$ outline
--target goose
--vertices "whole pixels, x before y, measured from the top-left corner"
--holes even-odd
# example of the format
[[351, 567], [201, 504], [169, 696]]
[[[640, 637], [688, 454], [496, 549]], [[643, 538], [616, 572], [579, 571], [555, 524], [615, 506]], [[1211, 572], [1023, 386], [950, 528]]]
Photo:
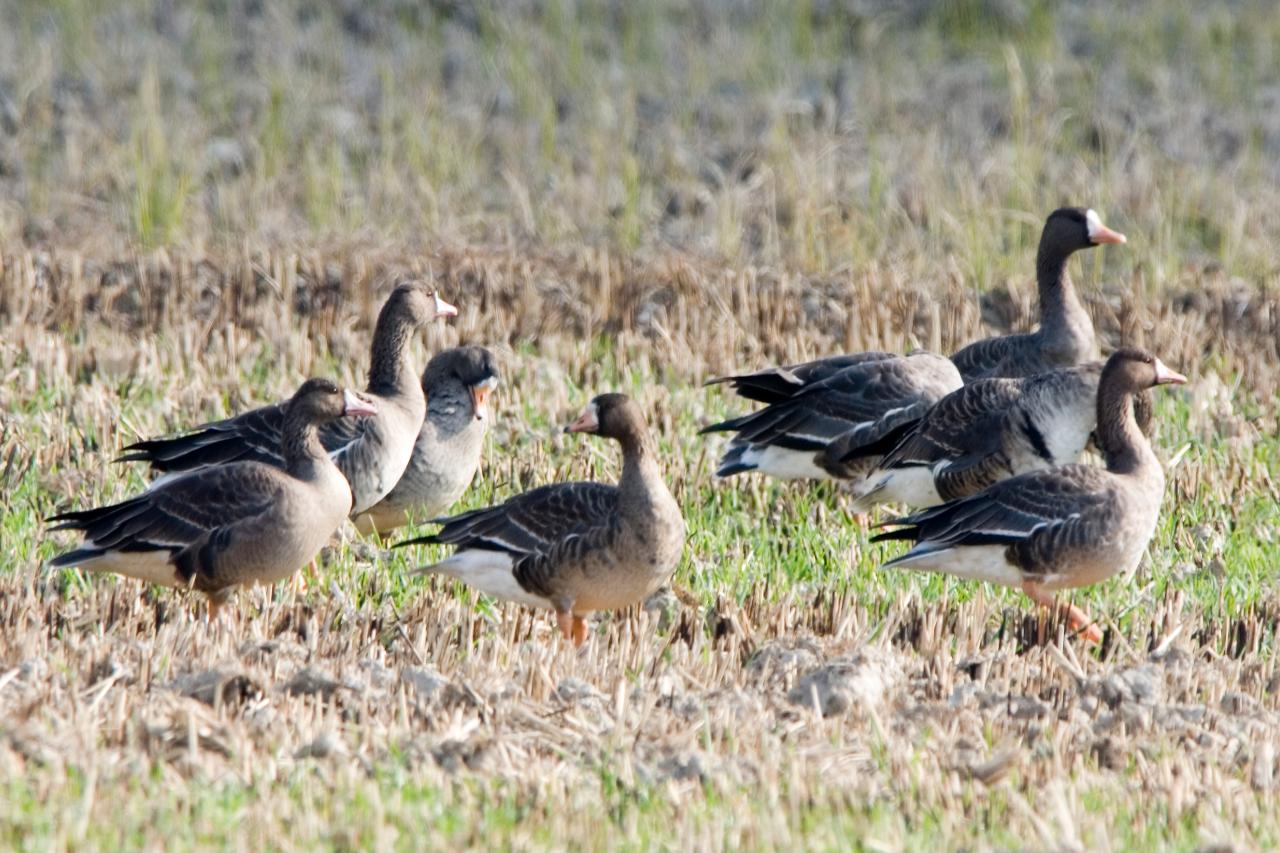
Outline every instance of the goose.
[[1040, 326], [1035, 332], [986, 338], [967, 345], [951, 357], [967, 383], [983, 378], [1026, 377], [1061, 367], [1068, 367], [1098, 358], [1091, 318], [1078, 297], [1066, 270], [1069, 257], [1077, 251], [1103, 244], [1125, 244], [1126, 236], [1105, 226], [1094, 209], [1069, 207], [1056, 210], [1046, 219], [1037, 252], [1036, 267], [1041, 320]]
[[655, 446], [638, 405], [624, 394], [597, 395], [565, 432], [592, 434], [616, 440], [622, 447], [622, 471], [617, 486], [587, 481], [545, 485], [513, 497], [502, 504], [436, 520], [443, 527], [434, 534], [401, 542], [397, 546], [432, 543], [456, 546], [453, 555], [419, 570], [414, 574], [437, 573], [451, 577], [496, 598], [554, 611], [561, 635], [580, 646], [586, 639], [585, 617], [594, 611], [624, 608], [643, 600], [665, 583], [674, 571], [683, 551], [685, 527], [680, 508], [663, 480]]
[[[938, 572], [1020, 588], [1038, 605], [1054, 607], [1053, 591], [1092, 584], [1135, 569], [1153, 534], [1164, 490], [1164, 470], [1135, 419], [1133, 400], [1136, 393], [1163, 384], [1184, 384], [1187, 379], [1144, 350], [1124, 348], [1112, 354], [1101, 371], [1096, 400], [1097, 440], [1107, 463], [1105, 467], [1076, 464], [1029, 472], [999, 482], [975, 494], [883, 523], [899, 528], [876, 535], [871, 541], [906, 540], [914, 543], [909, 551], [883, 565]], [[1065, 607], [1070, 626], [1095, 643], [1101, 640], [1101, 630], [1077, 607]]]
[[[923, 508], [970, 495], [1010, 476], [1077, 462], [1093, 437], [1097, 415], [1096, 398], [1103, 362], [1097, 361], [1083, 365], [1051, 371], [1028, 378], [979, 380], [955, 390], [937, 402], [856, 488], [855, 509], [866, 509], [876, 504], [895, 502]], [[1148, 390], [1135, 394], [1135, 414], [1143, 435], [1151, 434], [1152, 401]]]
[[360, 533], [386, 532], [408, 524], [411, 519], [429, 519], [440, 515], [462, 496], [470, 484], [479, 465], [484, 439], [490, 423], [489, 396], [498, 383], [499, 378], [492, 353], [479, 345], [446, 349], [431, 358], [422, 376], [422, 387], [427, 403], [427, 411], [408, 465], [394, 488], [377, 504], [354, 519]]
[[198, 469], [158, 481], [140, 495], [110, 506], [55, 514], [51, 531], [75, 530], [83, 533], [82, 545], [51, 560], [52, 568], [81, 567], [94, 571], [112, 572], [158, 585], [199, 590], [207, 595], [211, 621], [240, 584], [269, 584], [289, 576], [314, 557], [349, 514], [352, 498], [348, 483], [320, 442], [320, 428], [341, 418], [376, 417], [377, 406], [323, 378], [306, 381], [284, 407], [279, 466], [249, 460]]
[[[426, 411], [426, 402], [411, 359], [410, 343], [413, 333], [436, 318], [456, 316], [458, 310], [421, 282], [408, 282], [395, 287], [379, 314], [373, 337], [369, 378], [365, 392], [379, 411], [375, 417], [336, 419], [321, 431], [321, 441], [349, 482], [353, 497], [352, 514], [366, 513], [392, 490], [409, 463]], [[137, 442], [124, 448], [125, 453], [116, 461], [146, 461], [154, 471], [166, 473], [187, 471], [206, 466], [251, 459], [278, 466], [284, 466], [280, 437], [284, 422], [284, 407], [276, 403], [205, 425], [183, 435]]]
[[852, 479], [864, 476], [901, 437], [901, 428], [918, 420], [932, 403], [961, 385], [961, 376], [947, 358], [923, 351], [911, 355], [861, 359], [757, 411], [703, 428], [701, 434], [730, 430], [735, 433], [715, 473], [722, 478], [753, 470], [780, 479]]

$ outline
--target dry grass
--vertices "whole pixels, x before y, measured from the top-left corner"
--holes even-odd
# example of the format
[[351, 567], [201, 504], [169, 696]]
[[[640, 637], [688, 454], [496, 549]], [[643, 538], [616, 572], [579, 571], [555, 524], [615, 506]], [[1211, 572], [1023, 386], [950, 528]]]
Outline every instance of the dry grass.
[[[716, 268], [679, 255], [639, 262], [600, 252], [552, 254], [444, 250], [420, 257], [353, 250], [206, 260], [162, 253], [108, 265], [73, 255], [6, 254], [0, 288], [5, 419], [0, 449], [9, 520], [0, 534], [17, 570], [0, 575], [0, 761], [10, 782], [0, 812], [10, 842], [29, 837], [54, 847], [236, 838], [239, 845], [547, 845], [842, 846], [852, 835], [889, 849], [930, 843], [1094, 847], [1224, 842], [1263, 847], [1280, 839], [1273, 803], [1280, 715], [1274, 648], [1279, 602], [1252, 574], [1247, 595], [1214, 573], [1276, 556], [1275, 413], [1277, 304], [1201, 275], [1170, 284], [1167, 298], [1089, 287], [1097, 324], [1110, 341], [1139, 339], [1196, 375], [1196, 390], [1163, 411], [1162, 444], [1193, 443], [1171, 475], [1170, 516], [1146, 569], [1092, 599], [1110, 630], [1096, 653], [1038, 620], [1018, 597], [913, 577], [868, 575], [880, 552], [846, 521], [838, 497], [799, 489], [709, 482], [713, 449], [693, 434], [697, 424], [739, 404], [698, 388], [697, 381], [728, 368], [851, 348], [951, 347], [983, 330], [970, 293], [950, 278], [910, 283], [891, 265], [818, 279], [757, 269]], [[56, 547], [39, 541], [34, 520], [57, 506], [116, 497], [138, 486], [137, 474], [107, 465], [120, 443], [283, 393], [308, 372], [332, 373], [357, 383], [372, 318], [393, 274], [429, 271], [464, 312], [456, 324], [428, 332], [430, 350], [464, 339], [498, 345], [506, 355], [501, 415], [473, 503], [554, 478], [615, 473], [609, 452], [549, 432], [597, 388], [620, 386], [634, 391], [653, 414], [692, 532], [678, 597], [600, 621], [584, 651], [563, 648], [542, 616], [484, 602], [449, 584], [405, 580], [406, 558], [357, 541], [330, 554], [327, 586], [300, 597], [282, 589], [241, 594], [238, 623], [211, 628], [189, 614], [181, 594], [36, 568]], [[1028, 321], [1027, 281], [986, 301], [990, 318]]]
[[[806, 4], [547, 2], [502, 5], [278, 2], [0, 2], [0, 263], [0, 844], [35, 848], [308, 847], [947, 848], [1276, 847], [1280, 680], [1276, 665], [1280, 552], [1280, 291], [1277, 287], [1280, 20], [1268, 3], [814, 2]], [[142, 487], [141, 473], [109, 464], [122, 443], [284, 396], [309, 374], [362, 383], [372, 319], [397, 274], [432, 276], [463, 313], [428, 332], [420, 355], [460, 341], [496, 348], [505, 378], [485, 465], [466, 501], [478, 505], [549, 480], [616, 475], [611, 449], [554, 431], [594, 392], [625, 389], [649, 411], [691, 533], [673, 596], [597, 621], [584, 651], [562, 648], [546, 618], [406, 574], [423, 556], [352, 540], [329, 552], [320, 589], [243, 593], [235, 625], [205, 626], [178, 593], [41, 567], [66, 542], [44, 540], [40, 519], [59, 507], [112, 500]], [[1131, 239], [1127, 247], [1086, 253], [1073, 268], [1106, 345], [1145, 344], [1193, 382], [1159, 398], [1157, 448], [1171, 464], [1165, 516], [1138, 572], [1075, 596], [1107, 629], [1101, 648], [1084, 648], [1013, 593], [936, 578], [873, 571], [889, 551], [869, 544], [835, 489], [710, 480], [718, 447], [695, 431], [743, 404], [699, 383], [729, 370], [865, 348], [943, 350], [1033, 320], [1032, 259], [1042, 217], [1058, 203], [1091, 203]]]

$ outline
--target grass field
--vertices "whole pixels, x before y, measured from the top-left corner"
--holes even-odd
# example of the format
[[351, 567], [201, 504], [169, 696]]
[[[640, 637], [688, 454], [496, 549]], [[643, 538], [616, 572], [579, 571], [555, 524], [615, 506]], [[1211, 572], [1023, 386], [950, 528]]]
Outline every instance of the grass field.
[[[86, 3], [1, 2], [0, 150], [0, 844], [27, 848], [417, 846], [690, 848], [1268, 848], [1280, 844], [1280, 670], [1276, 663], [1280, 565], [1280, 303], [1275, 246], [1280, 235], [1280, 19], [1267, 4], [847, 3], [551, 3], [469, 9], [448, 4]], [[42, 533], [51, 511], [117, 499], [144, 486], [140, 471], [110, 464], [121, 444], [287, 395], [308, 374], [362, 384], [372, 318], [396, 274], [432, 276], [462, 316], [426, 333], [420, 356], [458, 342], [485, 343], [501, 356], [504, 381], [483, 467], [464, 505], [482, 505], [544, 481], [617, 474], [613, 447], [557, 432], [596, 391], [627, 390], [649, 411], [691, 534], [670, 595], [634, 612], [601, 616], [582, 652], [562, 646], [548, 617], [481, 599], [455, 584], [406, 576], [429, 557], [355, 539], [327, 554], [318, 587], [241, 592], [234, 624], [205, 625], [180, 594], [41, 566], [70, 541]], [[1084, 647], [1010, 591], [876, 569], [896, 549], [869, 544], [838, 489], [711, 478], [720, 445], [696, 429], [746, 404], [700, 383], [717, 373], [842, 351], [940, 349], [1034, 322], [1033, 254], [1043, 216], [1063, 202], [1092, 205], [1131, 242], [1077, 259], [1071, 269], [1106, 344], [1143, 344], [1193, 381], [1158, 396], [1156, 452], [1170, 463], [1164, 518], [1140, 570], [1073, 596], [1107, 631], [1101, 647]]]

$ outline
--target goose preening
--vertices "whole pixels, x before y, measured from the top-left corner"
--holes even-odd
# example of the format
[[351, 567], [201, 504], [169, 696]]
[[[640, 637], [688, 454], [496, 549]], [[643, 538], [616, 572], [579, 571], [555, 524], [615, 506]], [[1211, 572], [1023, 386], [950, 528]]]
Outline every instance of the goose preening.
[[[432, 289], [418, 281], [397, 285], [380, 311], [373, 336], [369, 377], [365, 393], [379, 410], [375, 417], [332, 420], [321, 432], [320, 440], [348, 481], [353, 495], [352, 514], [363, 513], [383, 499], [395, 486], [408, 465], [423, 423], [427, 405], [411, 357], [410, 343], [414, 333], [438, 317], [456, 316], [458, 310], [441, 299]], [[283, 406], [278, 404], [255, 409], [225, 420], [207, 424], [185, 435], [141, 441], [127, 446], [118, 461], [145, 461], [157, 472], [180, 472], [234, 461], [253, 460], [277, 466], [285, 465], [280, 438], [285, 419]]]
[[1103, 225], [1095, 210], [1079, 208], [1062, 208], [1053, 212], [1046, 220], [1037, 252], [1036, 269], [1041, 324], [1035, 332], [987, 338], [967, 345], [952, 356], [966, 383], [985, 378], [1024, 377], [1086, 362], [1098, 358], [1091, 318], [1078, 297], [1067, 273], [1067, 261], [1076, 251], [1107, 243], [1124, 244], [1127, 237]]
[[[969, 496], [884, 523], [901, 527], [875, 536], [872, 541], [903, 539], [915, 543], [907, 553], [884, 564], [938, 572], [1020, 588], [1039, 605], [1054, 606], [1053, 591], [1093, 584], [1135, 568], [1153, 534], [1164, 489], [1164, 472], [1134, 416], [1134, 395], [1158, 385], [1186, 383], [1186, 379], [1143, 350], [1125, 348], [1113, 353], [1103, 368], [1097, 390], [1096, 437], [1107, 467], [1074, 464], [1020, 474]], [[1083, 612], [1071, 605], [1065, 609], [1072, 629], [1082, 629], [1087, 638], [1099, 642], [1102, 633]]]
[[906, 356], [861, 358], [819, 381], [813, 382], [757, 411], [703, 428], [701, 432], [731, 431], [736, 432], [720, 462], [716, 476], [725, 477], [754, 470], [778, 478], [848, 479], [863, 476], [901, 437], [901, 429], [916, 422], [933, 403], [962, 384], [960, 375], [950, 360], [932, 353], [921, 352]]
[[430, 360], [422, 376], [422, 388], [426, 398], [427, 410], [407, 467], [390, 493], [366, 512], [355, 517], [356, 527], [363, 533], [389, 531], [409, 523], [411, 519], [426, 520], [439, 516], [461, 497], [471, 483], [479, 464], [484, 441], [491, 419], [488, 397], [499, 382], [499, 376], [492, 354], [481, 346], [464, 346], [441, 351]]
[[436, 521], [443, 527], [436, 533], [397, 545], [440, 543], [457, 547], [447, 558], [418, 572], [445, 574], [497, 598], [554, 611], [561, 634], [580, 645], [586, 637], [585, 616], [594, 611], [624, 608], [643, 600], [666, 582], [676, 567], [683, 549], [685, 528], [680, 509], [663, 480], [656, 449], [639, 407], [624, 394], [606, 394], [595, 397], [566, 431], [593, 434], [616, 440], [622, 447], [622, 472], [617, 486], [587, 481], [546, 485], [511, 498], [504, 503]]
[[94, 571], [108, 571], [163, 586], [193, 588], [207, 594], [211, 619], [239, 585], [275, 582], [288, 576], [313, 559], [345, 519], [351, 508], [351, 488], [321, 443], [319, 430], [339, 419], [376, 417], [377, 406], [325, 379], [308, 379], [283, 408], [279, 466], [244, 460], [182, 473], [158, 482], [141, 495], [110, 506], [55, 515], [52, 530], [78, 530], [84, 534], [81, 546], [50, 561], [53, 567], [79, 566]]

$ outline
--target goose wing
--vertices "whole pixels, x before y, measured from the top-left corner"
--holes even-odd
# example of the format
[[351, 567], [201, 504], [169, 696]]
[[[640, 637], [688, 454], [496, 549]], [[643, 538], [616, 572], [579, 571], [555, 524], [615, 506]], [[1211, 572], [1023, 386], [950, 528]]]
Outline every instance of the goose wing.
[[616, 515], [618, 495], [616, 486], [590, 482], [575, 482], [543, 486], [518, 495], [499, 505], [470, 511], [458, 515], [436, 520], [443, 527], [435, 533], [397, 543], [397, 547], [413, 544], [446, 544], [456, 546], [458, 550], [479, 549], [506, 552], [517, 558], [532, 554], [549, 554], [562, 539], [603, 525]]
[[[135, 552], [164, 550], [176, 554], [192, 546], [219, 540], [218, 533], [252, 518], [264, 515], [283, 496], [284, 484], [272, 469], [252, 464], [239, 464], [207, 469], [167, 481], [141, 495], [110, 506], [58, 514], [47, 520], [58, 522], [51, 530], [76, 530], [82, 532], [86, 548], [95, 552]], [[53, 560], [54, 565], [72, 565], [71, 553]]]
[[953, 501], [884, 523], [900, 528], [873, 536], [873, 541], [902, 539], [916, 542], [911, 551], [886, 565], [902, 562], [920, 554], [966, 546], [989, 545], [1014, 545], [1032, 540], [1043, 543], [1045, 547], [1064, 547], [1097, 535], [1097, 516], [1115, 501], [1112, 477], [1103, 469], [1079, 464], [1051, 470], [1032, 472], [1002, 481], [973, 496]]
[[894, 358], [894, 354], [878, 351], [870, 351], [854, 354], [834, 356], [793, 365], [768, 368], [752, 373], [713, 378], [705, 382], [706, 386], [727, 383], [743, 398], [765, 403], [774, 403], [788, 398], [807, 387], [831, 377], [849, 367], [860, 364]]

